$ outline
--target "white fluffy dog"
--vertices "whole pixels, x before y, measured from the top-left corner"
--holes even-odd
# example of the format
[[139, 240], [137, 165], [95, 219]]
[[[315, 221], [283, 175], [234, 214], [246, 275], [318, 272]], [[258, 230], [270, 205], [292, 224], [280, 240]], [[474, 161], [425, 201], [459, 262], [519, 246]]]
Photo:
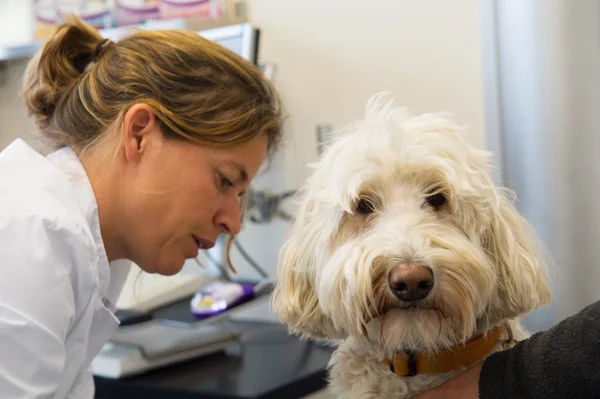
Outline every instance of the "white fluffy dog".
[[393, 109], [393, 103], [384, 92], [372, 98], [367, 105], [365, 118], [336, 134], [332, 139], [302, 190], [301, 207], [291, 232], [281, 251], [278, 269], [279, 282], [272, 299], [273, 309], [292, 331], [305, 337], [325, 338], [339, 345], [330, 362], [330, 389], [339, 398], [404, 398], [439, 384], [491, 353], [511, 346], [529, 335], [519, 324], [518, 317], [549, 302], [550, 294], [545, 279], [545, 267], [540, 257], [534, 232], [514, 208], [508, 190], [496, 188], [491, 178], [488, 153], [471, 147], [460, 136], [460, 129], [440, 115], [409, 116], [403, 109]]

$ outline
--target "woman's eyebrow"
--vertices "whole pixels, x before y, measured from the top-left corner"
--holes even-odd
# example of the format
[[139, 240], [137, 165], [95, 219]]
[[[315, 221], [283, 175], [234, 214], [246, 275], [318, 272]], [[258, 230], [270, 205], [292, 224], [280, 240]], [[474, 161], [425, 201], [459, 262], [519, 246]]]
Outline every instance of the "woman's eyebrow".
[[248, 181], [248, 174], [243, 165], [231, 160], [224, 161], [239, 170], [239, 179], [240, 179], [242, 183], [244, 183]]

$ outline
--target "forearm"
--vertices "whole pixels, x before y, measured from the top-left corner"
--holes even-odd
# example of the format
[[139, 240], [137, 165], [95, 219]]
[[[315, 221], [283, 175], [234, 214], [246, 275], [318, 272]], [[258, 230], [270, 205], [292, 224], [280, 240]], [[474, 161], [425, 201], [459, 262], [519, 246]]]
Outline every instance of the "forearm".
[[471, 399], [479, 399], [478, 388], [478, 384], [481, 368], [483, 363], [479, 362], [457, 376], [441, 385], [411, 397], [411, 399], [446, 399], [450, 398]]

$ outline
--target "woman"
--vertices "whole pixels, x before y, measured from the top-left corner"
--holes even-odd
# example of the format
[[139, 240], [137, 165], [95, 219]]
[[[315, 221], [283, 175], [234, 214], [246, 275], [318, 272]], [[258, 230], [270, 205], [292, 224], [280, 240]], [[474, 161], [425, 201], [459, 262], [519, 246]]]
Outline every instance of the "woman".
[[280, 113], [276, 94], [256, 68], [233, 53], [193, 33], [166, 31], [140, 31], [114, 43], [103, 39], [95, 30], [76, 19], [59, 27], [28, 67], [24, 84], [24, 100], [41, 133], [57, 150], [44, 157], [18, 139], [0, 153], [0, 390], [2, 397], [55, 398], [93, 398], [93, 380], [89, 371], [90, 362], [119, 325], [112, 312], [132, 261], [146, 272], [170, 275], [178, 272], [186, 259], [196, 257], [199, 249], [210, 248], [221, 233], [233, 236], [240, 231], [241, 198], [267, 155], [275, 149], [280, 137]]

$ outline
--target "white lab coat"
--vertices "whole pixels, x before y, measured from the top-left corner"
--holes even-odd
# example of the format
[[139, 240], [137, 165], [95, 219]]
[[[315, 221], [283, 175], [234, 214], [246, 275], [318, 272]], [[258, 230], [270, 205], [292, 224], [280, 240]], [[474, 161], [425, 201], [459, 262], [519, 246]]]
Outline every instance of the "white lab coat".
[[94, 386], [90, 366], [91, 361], [120, 324], [114, 315], [114, 306], [129, 271], [130, 261], [117, 261], [109, 264], [100, 233], [97, 205], [89, 180], [76, 154], [67, 147], [45, 157], [36, 152], [21, 140], [17, 140], [0, 153], [0, 398], [94, 398]]

